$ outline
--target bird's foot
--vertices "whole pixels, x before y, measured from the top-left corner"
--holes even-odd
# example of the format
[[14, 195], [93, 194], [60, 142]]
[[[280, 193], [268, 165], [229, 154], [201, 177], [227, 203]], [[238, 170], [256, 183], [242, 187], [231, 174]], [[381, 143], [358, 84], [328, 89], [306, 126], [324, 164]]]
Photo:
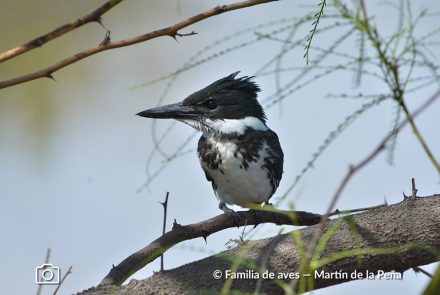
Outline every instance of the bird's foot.
[[227, 204], [223, 202], [220, 202], [219, 205], [219, 209], [220, 209], [226, 214], [235, 214], [236, 212], [232, 209], [231, 209], [225, 205]]
[[240, 219], [241, 219], [237, 212], [236, 212], [232, 209], [228, 208], [224, 202], [220, 202], [219, 207], [224, 213], [224, 214], [233, 219], [233, 222], [235, 226], [239, 227], [240, 225]]
[[264, 204], [264, 205], [273, 206], [273, 204], [268, 201], [267, 200]]

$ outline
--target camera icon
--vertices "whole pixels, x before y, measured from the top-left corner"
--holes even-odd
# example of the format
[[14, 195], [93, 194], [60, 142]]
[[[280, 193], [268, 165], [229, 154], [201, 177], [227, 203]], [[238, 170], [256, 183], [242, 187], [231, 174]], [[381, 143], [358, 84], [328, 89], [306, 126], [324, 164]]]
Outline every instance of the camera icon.
[[59, 284], [60, 278], [60, 269], [52, 264], [43, 264], [35, 269], [36, 281], [37, 284]]

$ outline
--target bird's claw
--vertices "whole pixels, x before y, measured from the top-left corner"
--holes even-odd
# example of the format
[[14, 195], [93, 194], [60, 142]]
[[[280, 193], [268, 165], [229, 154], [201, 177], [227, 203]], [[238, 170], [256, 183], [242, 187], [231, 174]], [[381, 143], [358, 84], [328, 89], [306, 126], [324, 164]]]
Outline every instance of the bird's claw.
[[240, 226], [240, 222], [241, 218], [240, 218], [239, 214], [232, 209], [228, 208], [224, 202], [222, 202], [219, 204], [219, 208], [224, 212], [224, 214], [233, 219], [233, 224], [238, 227]]

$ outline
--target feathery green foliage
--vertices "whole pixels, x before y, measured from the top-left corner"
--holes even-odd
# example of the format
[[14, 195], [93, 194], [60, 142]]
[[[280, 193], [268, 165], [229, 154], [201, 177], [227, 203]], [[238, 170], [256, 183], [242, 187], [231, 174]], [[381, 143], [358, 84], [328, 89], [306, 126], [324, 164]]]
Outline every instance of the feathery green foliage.
[[318, 4], [319, 10], [314, 16], [315, 18], [312, 24], [313, 28], [309, 31], [309, 35], [307, 38], [307, 44], [305, 48], [305, 52], [304, 57], [306, 59], [306, 63], [309, 64], [309, 52], [312, 42], [314, 36], [317, 30], [319, 23], [320, 20], [323, 15], [325, 6], [326, 6], [326, 0], [323, 0]]

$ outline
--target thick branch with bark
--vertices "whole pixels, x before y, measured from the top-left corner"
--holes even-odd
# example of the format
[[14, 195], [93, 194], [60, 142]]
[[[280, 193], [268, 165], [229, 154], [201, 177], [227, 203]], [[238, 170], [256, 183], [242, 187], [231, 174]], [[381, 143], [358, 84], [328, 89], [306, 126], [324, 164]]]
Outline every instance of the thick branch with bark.
[[[320, 261], [333, 258], [338, 258], [318, 268], [328, 274], [340, 271], [348, 274], [348, 278], [315, 278], [313, 284], [315, 289], [343, 283], [354, 279], [349, 275], [355, 271], [365, 273], [367, 270], [372, 273], [393, 271], [402, 272], [416, 266], [432, 263], [440, 260], [440, 194], [427, 197], [409, 197], [398, 204], [376, 208], [363, 213], [351, 215], [327, 222], [324, 230], [324, 234], [330, 230], [335, 230], [323, 249]], [[230, 270], [233, 263], [242, 255], [243, 261], [237, 271], [261, 270], [261, 265], [271, 273], [277, 274], [287, 274], [298, 271], [305, 251], [295, 237], [300, 236], [306, 248], [319, 226], [315, 225], [272, 238], [253, 241], [210, 257], [184, 265], [175, 269], [157, 273], [142, 281], [132, 280], [128, 285], [119, 287], [108, 285], [103, 285], [79, 293], [85, 295], [107, 294], [114, 292], [118, 294], [195, 294], [204, 290], [219, 291], [224, 287], [226, 270]], [[258, 279], [241, 279], [233, 281], [231, 289], [243, 292], [255, 292]], [[284, 290], [277, 284], [276, 280], [262, 280], [259, 291], [268, 294], [284, 294]], [[221, 279], [213, 279], [213, 272], [219, 269], [223, 275]]]

